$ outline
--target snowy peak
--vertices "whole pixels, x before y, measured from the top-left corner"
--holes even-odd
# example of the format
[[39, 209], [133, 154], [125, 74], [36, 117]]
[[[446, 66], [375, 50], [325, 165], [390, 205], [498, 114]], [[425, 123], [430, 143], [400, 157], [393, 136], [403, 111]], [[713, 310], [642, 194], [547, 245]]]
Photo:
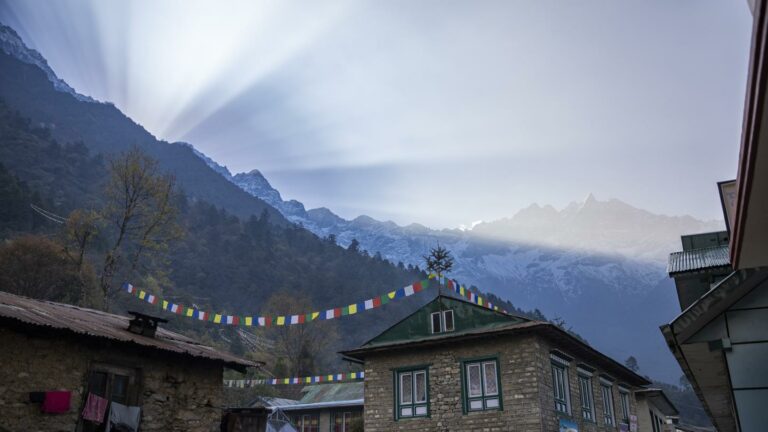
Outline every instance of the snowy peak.
[[25, 63], [37, 66], [43, 71], [56, 90], [61, 92], [68, 93], [80, 101], [95, 102], [95, 100], [89, 97], [78, 93], [64, 81], [60, 79], [50, 67], [44, 57], [37, 51], [26, 46], [21, 38], [11, 27], [0, 24], [0, 48], [7, 54]]
[[279, 210], [287, 216], [286, 211], [296, 211], [295, 205], [291, 208], [285, 206], [280, 193], [275, 189], [271, 185], [259, 170], [255, 169], [247, 173], [239, 173], [232, 177], [233, 182], [247, 192], [252, 195], [260, 198]]

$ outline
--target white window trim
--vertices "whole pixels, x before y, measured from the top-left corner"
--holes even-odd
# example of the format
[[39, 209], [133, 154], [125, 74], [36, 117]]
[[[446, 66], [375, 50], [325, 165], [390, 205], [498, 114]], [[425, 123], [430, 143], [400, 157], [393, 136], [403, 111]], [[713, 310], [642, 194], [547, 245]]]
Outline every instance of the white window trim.
[[[434, 312], [430, 314], [430, 323], [432, 334], [441, 333], [444, 331], [442, 330], [443, 324], [443, 320], [440, 312], [438, 311], [439, 312]], [[435, 328], [435, 315], [439, 316], [438, 317], [438, 321], [440, 324], [440, 329], [436, 331]]]
[[591, 378], [594, 376], [594, 372], [591, 370], [587, 369], [577, 366], [577, 368], [576, 369], [578, 374], [586, 377]]
[[[466, 367], [467, 367], [467, 393], [470, 398], [483, 397], [483, 387], [482, 364], [479, 362], [476, 363], [468, 363]], [[473, 368], [477, 368], [478, 372], [477, 376], [479, 380], [479, 394], [472, 394], [472, 390], [471, 379], [472, 374], [469, 371]]]
[[[601, 377], [600, 381], [601, 383], [601, 397], [603, 400], [603, 424], [613, 426], [617, 426], [616, 412], [613, 397], [613, 382], [608, 380]], [[606, 399], [603, 387], [607, 388], [609, 393], [610, 398]], [[611, 423], [607, 423], [605, 420], [607, 416], [611, 419]], [[606, 407], [606, 401], [608, 402]], [[605, 414], [611, 414], [608, 416]]]
[[[442, 322], [441, 324], [444, 332], [451, 332], [455, 330], [455, 316], [452, 309], [447, 310], [443, 311]], [[451, 322], [452, 326], [451, 329], [447, 329], [447, 325], [448, 319], [447, 321], [446, 317], [449, 312], [451, 316]]]
[[[421, 404], [425, 404], [427, 401], [427, 390], [426, 371], [422, 370], [413, 372], [413, 405]], [[424, 399], [419, 401], [418, 397], [418, 388], [416, 384], [418, 380], [418, 375], [422, 375], [424, 378]]]
[[[486, 361], [482, 363], [482, 369], [481, 367], [483, 386], [484, 392], [483, 397], [494, 396], [498, 396], [499, 394], [498, 384], [499, 380], [498, 371], [496, 361]], [[493, 380], [496, 387], [496, 391], [492, 393], [488, 392], [487, 389], [488, 382], [487, 381], [486, 368], [489, 364], [494, 368]]]

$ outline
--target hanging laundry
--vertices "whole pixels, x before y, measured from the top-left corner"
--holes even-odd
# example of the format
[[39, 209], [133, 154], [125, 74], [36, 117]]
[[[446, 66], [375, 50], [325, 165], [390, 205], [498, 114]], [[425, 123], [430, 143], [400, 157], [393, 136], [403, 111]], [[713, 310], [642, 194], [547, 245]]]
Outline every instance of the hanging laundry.
[[139, 427], [141, 412], [141, 408], [136, 406], [127, 406], [114, 402], [112, 402], [110, 406], [110, 410], [105, 432], [137, 432]]
[[70, 409], [71, 393], [70, 391], [47, 391], [45, 394], [43, 403], [41, 408], [43, 413], [56, 414], [67, 413]]
[[106, 399], [92, 393], [89, 393], [82, 414], [83, 419], [99, 424], [103, 422], [108, 402]]

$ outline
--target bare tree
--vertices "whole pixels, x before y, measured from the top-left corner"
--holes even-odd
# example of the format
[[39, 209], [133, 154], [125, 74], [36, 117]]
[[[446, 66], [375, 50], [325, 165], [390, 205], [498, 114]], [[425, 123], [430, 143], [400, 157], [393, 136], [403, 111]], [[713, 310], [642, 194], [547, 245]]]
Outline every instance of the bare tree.
[[166, 250], [169, 242], [181, 236], [181, 231], [176, 222], [177, 210], [172, 202], [175, 182], [172, 176], [162, 174], [159, 170], [157, 162], [137, 148], [134, 148], [109, 162], [110, 177], [105, 190], [106, 205], [100, 213], [110, 242], [104, 258], [101, 274], [100, 284], [105, 300], [110, 293], [114, 276], [122, 264], [128, 264], [132, 272], [137, 270], [143, 256]]
[[[332, 347], [337, 337], [337, 332], [334, 323], [327, 321], [303, 324], [276, 326], [270, 331], [274, 335], [276, 353], [291, 376], [299, 376], [316, 373], [318, 368], [323, 365], [316, 364], [331, 353], [326, 353], [328, 347]], [[266, 312], [274, 317], [279, 315], [288, 316], [295, 314], [303, 314], [314, 310], [311, 303], [303, 296], [287, 292], [277, 292], [270, 297], [264, 308]]]
[[429, 255], [423, 257], [426, 263], [427, 269], [429, 272], [436, 273], [440, 278], [445, 273], [451, 270], [454, 262], [453, 258], [448, 250], [438, 244], [437, 248], [432, 248]]

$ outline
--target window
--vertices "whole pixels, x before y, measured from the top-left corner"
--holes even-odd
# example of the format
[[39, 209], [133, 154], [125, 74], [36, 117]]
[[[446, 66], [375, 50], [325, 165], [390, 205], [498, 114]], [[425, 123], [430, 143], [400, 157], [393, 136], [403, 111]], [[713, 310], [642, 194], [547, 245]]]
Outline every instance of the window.
[[432, 333], [437, 333], [453, 331], [454, 329], [454, 318], [452, 309], [443, 311], [433, 312], [431, 315], [431, 327]]
[[553, 361], [552, 365], [553, 387], [555, 406], [556, 411], [561, 412], [566, 414], [570, 414], [569, 399], [569, 392], [567, 368], [560, 363]]
[[360, 413], [356, 412], [338, 412], [334, 414], [332, 426], [332, 432], [348, 432], [352, 431], [353, 423], [361, 421]]
[[630, 411], [629, 390], [619, 387], [620, 400], [622, 417], [622, 422], [628, 424], [629, 422]]
[[[104, 398], [111, 402], [116, 402], [125, 405], [137, 405], [139, 391], [137, 378], [138, 372], [134, 369], [125, 368], [104, 364], [94, 364], [88, 372], [88, 377], [87, 392]], [[101, 426], [81, 419], [76, 430], [83, 432], [90, 432], [98, 430]]]
[[498, 364], [498, 360], [494, 358], [490, 359], [473, 360], [463, 362], [463, 381], [462, 385], [464, 392], [464, 409], [465, 413], [469, 411], [476, 411], [501, 409], [501, 396]]
[[435, 312], [431, 314], [432, 332], [433, 333], [440, 333], [442, 332], [441, 313], [439, 312]]
[[297, 428], [299, 432], [320, 432], [319, 423], [319, 415], [305, 414], [299, 417], [296, 423]]
[[594, 399], [592, 385], [592, 379], [590, 375], [579, 373], [578, 380], [579, 378], [579, 383], [581, 399], [582, 414], [582, 418], [587, 421], [594, 422]]
[[604, 418], [604, 424], [612, 426], [615, 425], [614, 414], [614, 409], [612, 388], [612, 384], [608, 381], [601, 380], [601, 390], [603, 402]]
[[454, 326], [453, 311], [451, 310], [447, 310], [443, 312], [444, 322], [444, 327], [446, 332], [452, 331], [454, 330]]
[[411, 370], [405, 370], [396, 372], [396, 402], [396, 418], [422, 417], [429, 415], [428, 402], [428, 374], [426, 369], [415, 369]]

